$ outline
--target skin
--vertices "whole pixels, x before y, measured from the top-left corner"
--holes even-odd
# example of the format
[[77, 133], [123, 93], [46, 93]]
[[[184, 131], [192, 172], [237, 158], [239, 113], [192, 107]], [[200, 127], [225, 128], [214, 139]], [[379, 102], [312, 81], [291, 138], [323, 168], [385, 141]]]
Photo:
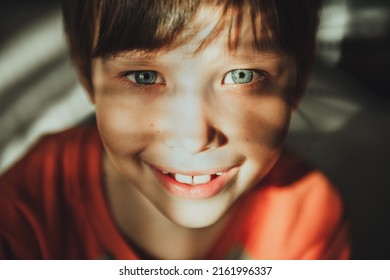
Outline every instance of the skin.
[[[127, 52], [108, 59], [97, 58], [93, 62], [93, 83], [94, 91], [91, 96], [96, 108], [98, 128], [105, 147], [104, 167], [108, 200], [113, 217], [119, 228], [128, 239], [148, 254], [158, 258], [201, 258], [218, 235], [230, 214], [232, 207], [238, 199], [261, 181], [274, 165], [280, 156], [293, 108], [291, 100], [296, 78], [294, 61], [286, 55], [268, 50], [255, 50], [252, 46], [252, 40], [249, 22], [244, 22], [237, 49], [233, 51], [227, 49], [228, 30], [224, 30], [200, 52], [195, 52], [201, 40], [215, 24], [210, 18], [215, 18], [214, 10], [206, 8], [201, 11], [194, 24], [202, 24], [201, 32], [186, 44], [169, 51], [153, 53], [147, 57], [141, 52]], [[221, 191], [205, 199], [195, 199], [173, 195], [165, 189], [152, 171], [153, 166], [174, 173], [191, 174], [235, 168], [234, 176]], [[252, 81], [242, 84], [234, 84], [229, 73], [235, 69], [251, 69], [254, 76]], [[158, 73], [156, 83], [149, 85], [137, 84], [133, 71], [154, 71]]]

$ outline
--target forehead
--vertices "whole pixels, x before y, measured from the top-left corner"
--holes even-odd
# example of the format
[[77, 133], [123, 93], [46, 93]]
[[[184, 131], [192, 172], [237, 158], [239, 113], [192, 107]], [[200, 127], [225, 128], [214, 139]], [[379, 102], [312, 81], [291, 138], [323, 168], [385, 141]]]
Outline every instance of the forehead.
[[[181, 32], [170, 45], [150, 50], [147, 48], [125, 50], [114, 54], [115, 59], [123, 57], [127, 59], [133, 57], [139, 59], [155, 59], [171, 52], [179, 53], [184, 56], [191, 57], [200, 53], [205, 53], [216, 52], [222, 56], [230, 55], [250, 58], [254, 56], [279, 56], [283, 54], [268, 37], [265, 37], [260, 34], [255, 35], [255, 31], [253, 28], [253, 22], [247, 13], [250, 11], [245, 11], [239, 23], [232, 15], [227, 15], [223, 16], [223, 7], [219, 6], [202, 5], [193, 18], [184, 28]], [[261, 29], [261, 22], [259, 17], [256, 23], [258, 29]]]
[[[195, 54], [209, 47], [211, 43], [218, 41], [219, 51], [233, 53], [241, 50], [250, 51], [259, 50], [264, 53], [281, 51], [278, 44], [272, 37], [272, 24], [264, 27], [260, 12], [253, 13], [248, 5], [243, 4], [228, 8], [225, 4], [206, 4], [202, 2], [188, 18], [182, 18], [182, 24], [178, 24], [174, 19], [170, 21], [158, 18], [153, 24], [149, 25], [146, 19], [129, 21], [131, 15], [130, 11], [127, 19], [99, 19], [100, 25], [94, 46], [93, 57], [111, 58], [126, 54], [132, 53], [149, 57], [162, 54], [172, 50], [180, 48], [182, 53], [189, 55]], [[172, 16], [180, 17], [179, 7]], [[105, 30], [108, 24], [110, 30]]]

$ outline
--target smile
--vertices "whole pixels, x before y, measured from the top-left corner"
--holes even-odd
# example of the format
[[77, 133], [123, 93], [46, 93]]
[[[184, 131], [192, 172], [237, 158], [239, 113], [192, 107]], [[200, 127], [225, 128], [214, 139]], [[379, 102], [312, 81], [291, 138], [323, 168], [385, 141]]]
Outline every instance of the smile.
[[193, 176], [181, 174], [170, 173], [165, 171], [161, 171], [164, 175], [168, 175], [175, 179], [177, 182], [186, 184], [191, 185], [195, 185], [204, 184], [209, 182], [219, 176], [223, 175], [223, 172], [218, 172], [214, 174], [199, 175]]
[[238, 172], [238, 167], [233, 167], [216, 172], [197, 172], [192, 174], [188, 171], [186, 175], [179, 172], [175, 173], [173, 172], [163, 171], [158, 168], [152, 167], [153, 172], [160, 185], [173, 196], [188, 199], [206, 199], [216, 195], [229, 186], [232, 180]]

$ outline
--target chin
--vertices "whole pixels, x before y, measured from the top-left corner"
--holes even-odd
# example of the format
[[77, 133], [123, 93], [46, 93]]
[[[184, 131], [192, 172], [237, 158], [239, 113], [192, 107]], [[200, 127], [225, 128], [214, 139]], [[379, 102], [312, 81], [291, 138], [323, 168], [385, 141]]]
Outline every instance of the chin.
[[206, 217], [205, 219], [200, 218], [195, 220], [191, 219], [178, 219], [175, 217], [169, 220], [172, 220], [170, 221], [182, 227], [192, 229], [197, 229], [206, 228], [211, 226], [215, 224], [220, 220], [218, 219], [210, 219]]
[[168, 211], [164, 213], [165, 217], [175, 224], [187, 228], [202, 228], [209, 227], [217, 223], [224, 216], [227, 211], [227, 207], [219, 205], [213, 205], [213, 203], [208, 203], [211, 201], [198, 201], [197, 203], [192, 201], [188, 201], [183, 203], [187, 205], [179, 205], [177, 208], [173, 207]]

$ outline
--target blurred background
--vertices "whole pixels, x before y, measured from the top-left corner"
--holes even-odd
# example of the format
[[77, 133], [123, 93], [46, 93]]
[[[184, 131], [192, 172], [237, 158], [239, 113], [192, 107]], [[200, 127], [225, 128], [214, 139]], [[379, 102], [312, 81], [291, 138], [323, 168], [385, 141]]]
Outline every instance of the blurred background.
[[[288, 147], [311, 161], [326, 173], [339, 188], [351, 217], [353, 259], [390, 259], [390, 68], [390, 0], [325, 0], [321, 23], [318, 34], [317, 57], [309, 87], [300, 107], [294, 114], [287, 143]], [[30, 146], [44, 133], [57, 131], [72, 126], [94, 112], [80, 86], [67, 54], [61, 23], [59, 0], [14, 0], [2, 5], [0, 12], [0, 173], [5, 170], [23, 155]]]

